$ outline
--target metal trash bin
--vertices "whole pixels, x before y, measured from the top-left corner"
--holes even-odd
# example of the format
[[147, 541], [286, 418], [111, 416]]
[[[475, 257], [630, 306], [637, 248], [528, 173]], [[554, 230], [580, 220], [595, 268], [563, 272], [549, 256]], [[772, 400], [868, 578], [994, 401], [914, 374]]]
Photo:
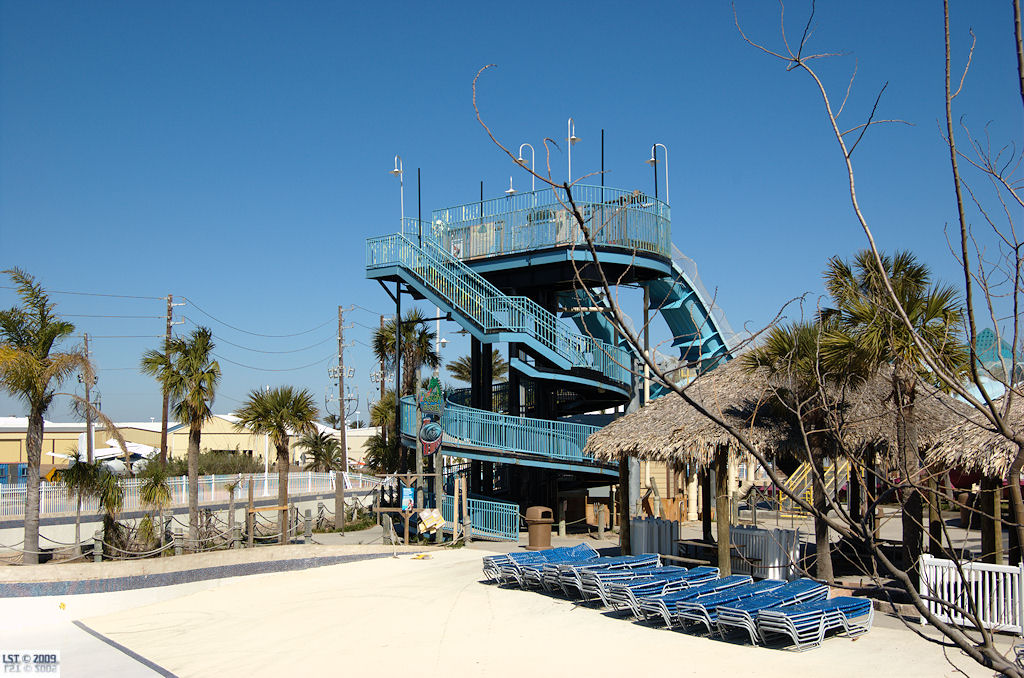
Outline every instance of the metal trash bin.
[[551, 548], [551, 526], [554, 522], [552, 508], [540, 506], [527, 507], [525, 517], [528, 527], [528, 541], [527, 550], [538, 550]]

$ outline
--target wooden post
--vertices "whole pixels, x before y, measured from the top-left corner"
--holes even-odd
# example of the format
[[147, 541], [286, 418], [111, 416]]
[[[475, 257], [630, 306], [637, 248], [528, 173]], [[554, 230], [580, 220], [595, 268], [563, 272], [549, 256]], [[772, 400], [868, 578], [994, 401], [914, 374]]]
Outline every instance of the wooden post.
[[250, 548], [254, 548], [254, 528], [255, 524], [254, 501], [254, 481], [251, 473], [248, 480], [248, 497], [246, 518], [246, 522], [248, 546]]
[[713, 543], [714, 539], [712, 529], [711, 476], [711, 469], [709, 465], [700, 471], [701, 487], [701, 506], [702, 532], [703, 540], [708, 543]]
[[943, 557], [942, 538], [942, 520], [940, 508], [941, 495], [939, 491], [939, 483], [934, 477], [927, 481], [929, 491], [927, 498], [928, 513], [929, 553], [936, 557]]
[[619, 520], [620, 528], [619, 532], [620, 554], [625, 555], [631, 555], [630, 538], [630, 519], [629, 494], [629, 458], [624, 456], [619, 459], [619, 486], [618, 490], [619, 504]]
[[692, 462], [687, 465], [686, 480], [686, 521], [696, 521], [698, 518], [698, 485], [696, 465]]
[[1001, 504], [1002, 482], [1000, 478], [985, 477], [981, 478], [981, 490], [979, 498], [981, 517], [982, 561], [994, 564], [1002, 564]]
[[603, 541], [605, 530], [605, 521], [604, 504], [599, 503], [595, 505], [598, 513], [597, 518], [597, 523], [598, 539]]
[[461, 488], [461, 496], [463, 516], [463, 528], [464, 542], [469, 545], [472, 541], [472, 531], [471, 518], [469, 514], [469, 488], [467, 479], [463, 478], [459, 481]]
[[304, 515], [304, 543], [308, 544], [312, 544], [312, 518], [311, 509], [306, 509]]
[[[102, 532], [98, 530], [94, 533], [93, 556], [94, 562], [102, 562], [103, 556], [103, 551]], [[176, 548], [176, 555], [181, 555], [176, 546]]]
[[731, 576], [731, 550], [729, 493], [729, 455], [727, 446], [721, 445], [716, 451], [715, 469], [716, 475], [716, 517], [718, 544], [718, 565], [721, 577]]

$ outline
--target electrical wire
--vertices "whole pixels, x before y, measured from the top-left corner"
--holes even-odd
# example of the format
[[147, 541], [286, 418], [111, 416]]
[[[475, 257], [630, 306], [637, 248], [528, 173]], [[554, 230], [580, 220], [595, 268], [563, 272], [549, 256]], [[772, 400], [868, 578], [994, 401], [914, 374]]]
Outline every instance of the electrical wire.
[[268, 334], [249, 331], [230, 324], [214, 316], [199, 306], [192, 300], [186, 297], [182, 297], [186, 302], [211, 319], [223, 325], [232, 329], [249, 335], [272, 338], [286, 338], [304, 335], [320, 329], [334, 321], [329, 320], [311, 329], [300, 332], [289, 334]]
[[108, 318], [131, 319], [163, 319], [166, 317], [162, 315], [115, 315], [93, 314], [60, 314], [64, 317], [98, 318]]
[[267, 368], [243, 364], [224, 357], [218, 354], [214, 353], [212, 354], [219, 359], [234, 365], [248, 369], [267, 372], [283, 372], [296, 371], [309, 368], [323, 363], [329, 360], [336, 360], [337, 356], [333, 354], [320, 359], [305, 365], [289, 368]]
[[[132, 295], [97, 293], [74, 291], [64, 291], [47, 289], [46, 294], [60, 294], [86, 296], [133, 299], [156, 300], [165, 301], [166, 297]], [[18, 290], [18, 287], [5, 285], [0, 285], [0, 288], [14, 290]]]
[[[329, 342], [338, 340], [336, 336], [329, 336], [313, 344], [298, 349], [282, 350], [278, 351], [258, 349], [245, 346], [231, 341], [217, 334], [211, 335], [219, 341], [234, 347], [244, 350], [258, 353], [269, 354], [285, 354], [303, 352]], [[198, 325], [193, 319], [186, 317], [184, 319], [193, 324]]]

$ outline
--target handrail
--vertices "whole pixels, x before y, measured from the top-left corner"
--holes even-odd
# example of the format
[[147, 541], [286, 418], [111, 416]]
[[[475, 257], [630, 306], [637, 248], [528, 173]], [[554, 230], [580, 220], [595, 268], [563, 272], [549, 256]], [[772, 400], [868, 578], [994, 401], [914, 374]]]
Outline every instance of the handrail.
[[461, 261], [446, 252], [431, 238], [424, 238], [422, 247], [400, 233], [369, 239], [366, 244], [366, 269], [401, 266], [412, 273], [444, 299], [446, 303], [485, 332], [508, 332], [524, 334], [545, 349], [576, 367], [589, 368], [620, 384], [629, 383], [631, 359], [627, 351], [597, 339], [573, 333], [558, 321], [557, 317], [529, 298], [507, 296]]
[[[586, 241], [577, 221], [568, 209], [563, 189], [547, 188], [540, 190], [474, 202], [433, 211], [431, 224], [422, 229], [423, 236], [435, 238], [450, 252], [461, 259], [472, 259], [558, 246], [584, 245]], [[573, 198], [596, 244], [623, 248], [668, 257], [671, 253], [670, 210], [667, 204], [636, 190], [632, 191], [600, 186], [577, 184], [572, 189]]]
[[[449, 402], [441, 418], [441, 426], [447, 436], [476, 446], [498, 449], [519, 454], [528, 454], [560, 460], [594, 463], [596, 459], [582, 452], [587, 440], [599, 427], [580, 423], [513, 416], [466, 407]], [[404, 435], [415, 436], [417, 419], [415, 400], [411, 395], [401, 398], [401, 428]]]

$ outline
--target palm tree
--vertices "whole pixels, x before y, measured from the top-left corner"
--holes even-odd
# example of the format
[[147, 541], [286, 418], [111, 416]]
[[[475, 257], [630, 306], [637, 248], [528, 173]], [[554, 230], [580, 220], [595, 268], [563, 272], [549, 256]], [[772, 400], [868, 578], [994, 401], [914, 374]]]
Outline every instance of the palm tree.
[[[319, 416], [313, 395], [307, 389], [297, 390], [290, 386], [282, 386], [265, 391], [251, 390], [246, 403], [234, 414], [239, 418], [236, 427], [258, 435], [268, 435], [277, 452], [277, 466], [279, 478], [278, 499], [279, 506], [288, 506], [289, 440], [290, 433], [305, 434], [315, 431], [315, 423]], [[288, 544], [286, 518], [286, 511], [281, 510], [279, 519], [281, 544]]]
[[68, 495], [74, 495], [76, 499], [75, 532], [75, 555], [79, 554], [81, 550], [80, 519], [83, 497], [95, 495], [98, 487], [99, 473], [99, 462], [90, 463], [82, 459], [80, 452], [76, 450], [67, 467], [60, 469], [56, 472], [56, 480], [64, 489]]
[[370, 425], [376, 427], [380, 427], [383, 438], [386, 442], [394, 429], [395, 407], [395, 400], [394, 391], [390, 389], [385, 391], [384, 396], [373, 404], [370, 409]]
[[[902, 251], [891, 257], [882, 255], [881, 268], [870, 250], [863, 250], [856, 255], [852, 265], [836, 257], [830, 259], [824, 275], [826, 288], [837, 307], [824, 311], [823, 316], [834, 319], [842, 331], [824, 345], [823, 357], [828, 360], [843, 360], [854, 354], [869, 371], [891, 366], [892, 401], [896, 409], [896, 429], [900, 470], [904, 481], [916, 482], [921, 467], [914, 406], [918, 386], [922, 379], [941, 385], [930, 373], [925, 357], [926, 352], [933, 362], [955, 376], [965, 376], [969, 363], [968, 351], [960, 336], [963, 313], [956, 291], [950, 286], [932, 283], [929, 269], [910, 252]], [[923, 546], [923, 500], [919, 491], [912, 489], [906, 493], [902, 514], [904, 547], [911, 577], [916, 577], [916, 568]], [[910, 320], [910, 329], [902, 320], [884, 283], [886, 277], [890, 280], [899, 304]], [[923, 344], [924, 350], [915, 342], [915, 337]]]
[[124, 488], [119, 477], [100, 462], [97, 477], [96, 495], [99, 499], [100, 507], [103, 512], [104, 541], [110, 545], [123, 550], [126, 546], [123, 531], [117, 519], [124, 503]]
[[368, 439], [365, 450], [364, 462], [368, 468], [377, 473], [384, 474], [398, 473], [400, 466], [400, 453], [395, 437], [389, 440], [381, 434], [376, 434]]
[[[445, 366], [448, 371], [455, 380], [467, 383], [471, 383], [471, 357], [467, 355], [459, 357]], [[492, 371], [492, 377], [494, 382], [502, 382], [506, 380], [508, 369], [508, 364], [497, 349], [492, 349], [491, 359]]]
[[305, 466], [305, 470], [327, 473], [338, 470], [343, 470], [343, 457], [339, 439], [324, 432], [305, 434], [298, 442], [298, 446], [303, 448], [311, 458]]
[[189, 426], [188, 461], [189, 503], [189, 528], [191, 544], [196, 545], [199, 539], [198, 472], [202, 426], [212, 415], [212, 404], [221, 375], [219, 363], [212, 356], [214, 345], [211, 331], [204, 327], [198, 327], [185, 338], [173, 338], [165, 343], [164, 351], [149, 350], [143, 355], [141, 367], [143, 373], [155, 377], [169, 396], [174, 416]]
[[744, 366], [751, 370], [766, 368], [776, 385], [775, 393], [789, 411], [796, 413], [799, 417], [810, 447], [808, 451], [813, 470], [813, 498], [816, 545], [816, 573], [818, 578], [830, 582], [834, 580], [828, 524], [824, 518], [828, 511], [826, 489], [824, 483], [824, 460], [834, 446], [827, 417], [827, 403], [822, 400], [822, 384], [832, 380], [823, 368], [821, 358], [823, 337], [832, 328], [817, 323], [797, 322], [785, 327], [772, 327], [763, 344], [743, 355]]
[[22, 304], [0, 312], [0, 387], [11, 395], [22, 400], [29, 408], [26, 444], [27, 475], [26, 480], [26, 502], [24, 516], [24, 563], [38, 564], [39, 538], [39, 486], [45, 413], [53, 402], [58, 387], [76, 371], [82, 371], [87, 379], [93, 376], [87, 356], [79, 349], [62, 352], [53, 349], [74, 332], [74, 325], [54, 315], [55, 304], [51, 303], [45, 290], [32, 276], [17, 268], [4, 270], [15, 286]]
[[[435, 368], [440, 365], [440, 358], [434, 346], [435, 333], [427, 327], [422, 314], [418, 309], [412, 309], [403, 318], [401, 326], [402, 359], [403, 369], [401, 386], [403, 395], [411, 394], [415, 390], [416, 378], [420, 369], [424, 366]], [[394, 317], [384, 321], [383, 326], [375, 331], [371, 343], [374, 354], [379, 362], [383, 363], [386, 369], [395, 369], [396, 324]]]
[[159, 546], [164, 546], [164, 525], [163, 514], [164, 508], [171, 504], [172, 497], [170, 487], [168, 483], [168, 473], [166, 465], [154, 460], [146, 465], [141, 478], [142, 482], [139, 490], [141, 503], [145, 506], [157, 509], [159, 525]]
[[327, 426], [331, 428], [338, 429], [342, 423], [342, 419], [340, 415], [332, 413], [328, 413], [322, 418], [322, 422]]

